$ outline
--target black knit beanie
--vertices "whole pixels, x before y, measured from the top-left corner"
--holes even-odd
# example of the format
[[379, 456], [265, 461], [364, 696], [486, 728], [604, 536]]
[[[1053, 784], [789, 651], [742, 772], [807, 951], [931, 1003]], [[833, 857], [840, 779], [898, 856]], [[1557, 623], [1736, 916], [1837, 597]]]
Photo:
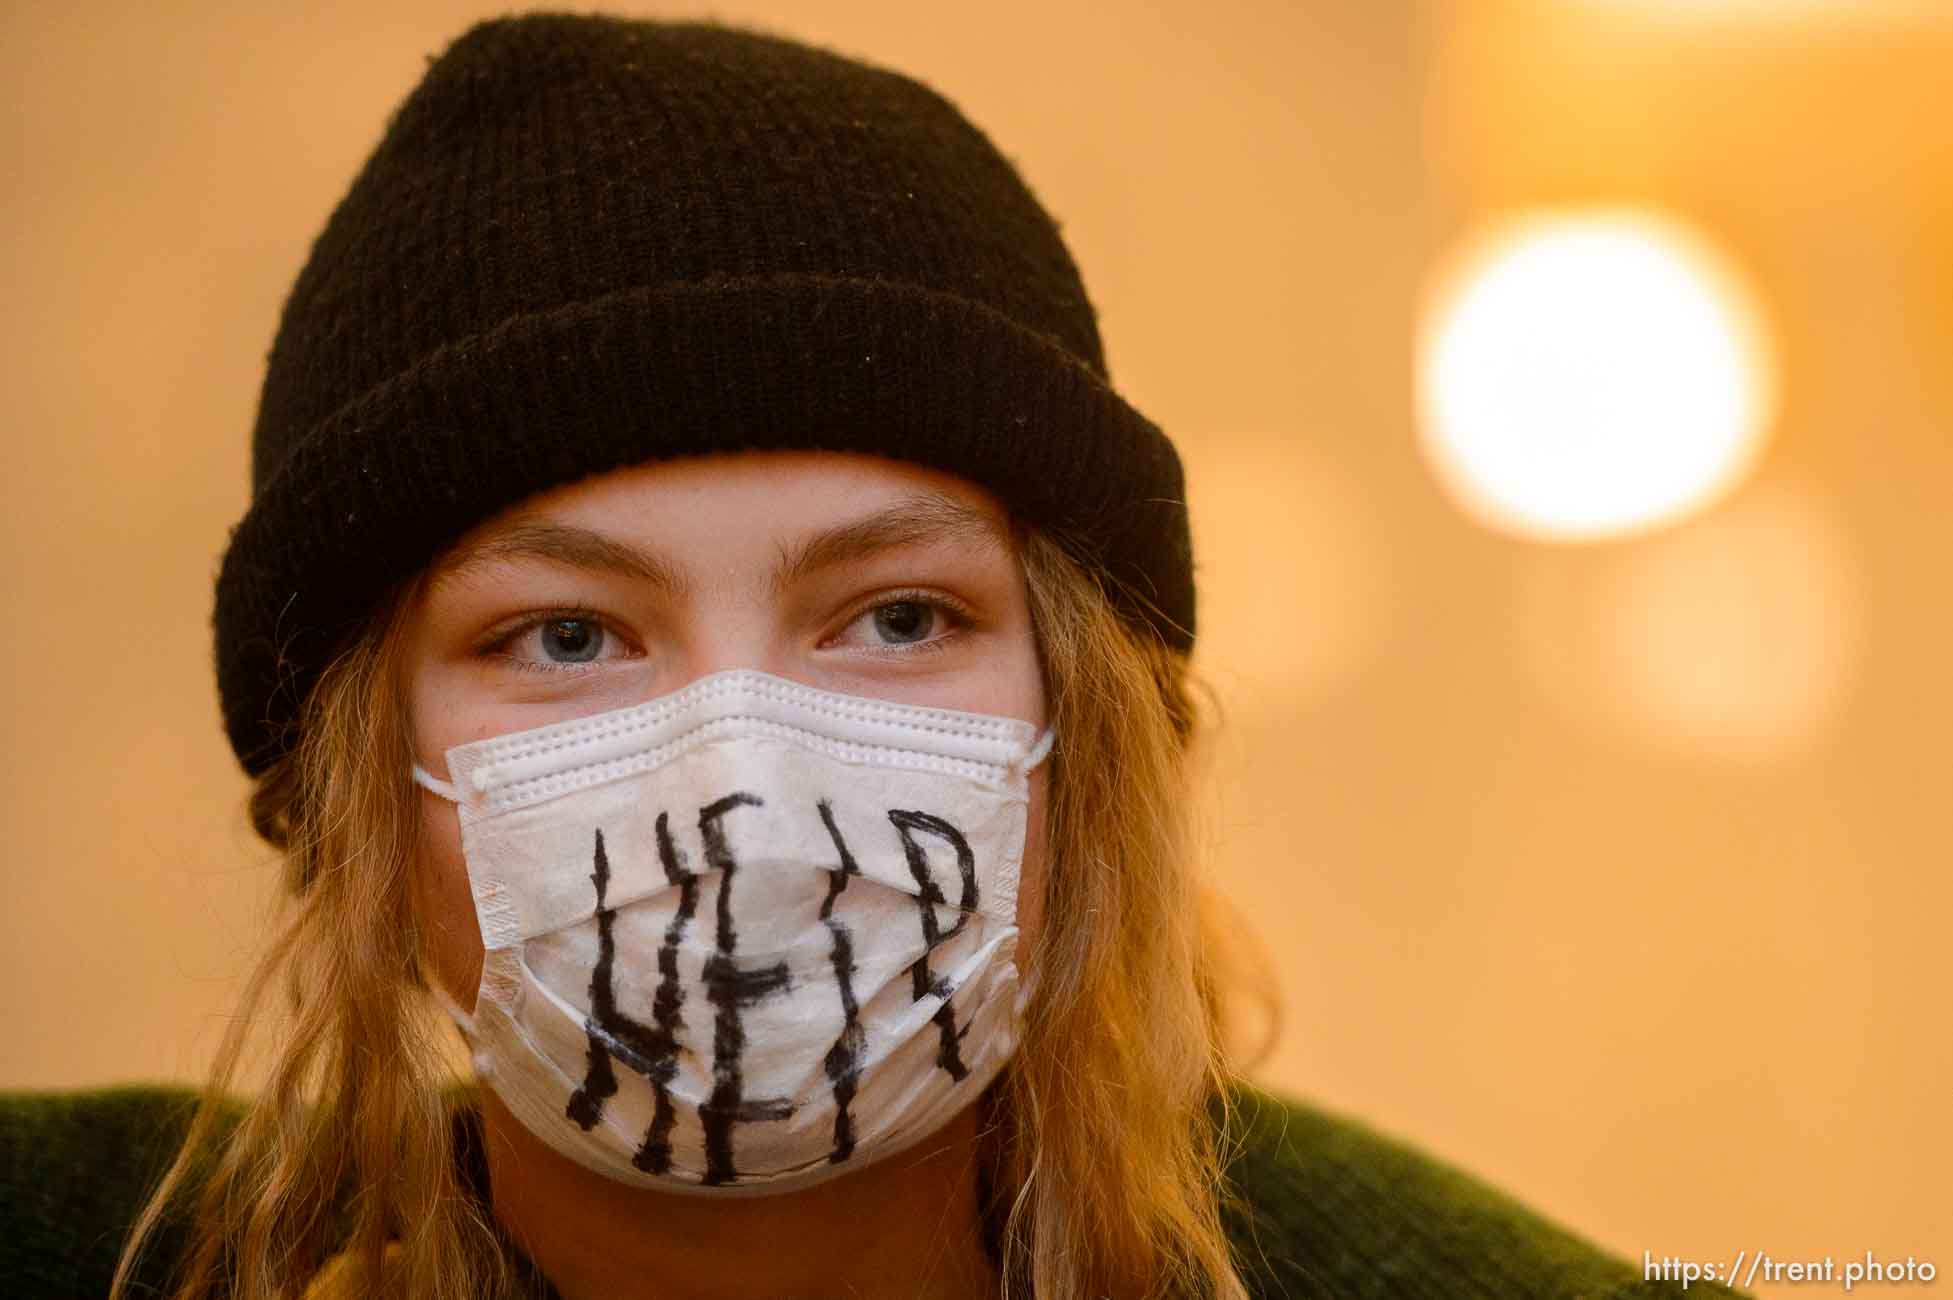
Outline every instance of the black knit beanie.
[[432, 62], [319, 237], [282, 313], [253, 434], [253, 504], [233, 534], [216, 587], [216, 660], [228, 735], [247, 772], [258, 774], [292, 746], [300, 704], [332, 654], [393, 584], [422, 568], [469, 528], [536, 492], [645, 460], [741, 449], [824, 449], [880, 454], [944, 470], [990, 490], [1023, 522], [1052, 531], [1107, 579], [1125, 613], [1179, 649], [1192, 645], [1193, 607], [1190, 543], [1179, 461], [1167, 438], [1109, 387], [1093, 309], [1054, 224], [996, 149], [944, 99], [913, 80], [795, 43], [722, 26], [537, 14], [481, 23]]

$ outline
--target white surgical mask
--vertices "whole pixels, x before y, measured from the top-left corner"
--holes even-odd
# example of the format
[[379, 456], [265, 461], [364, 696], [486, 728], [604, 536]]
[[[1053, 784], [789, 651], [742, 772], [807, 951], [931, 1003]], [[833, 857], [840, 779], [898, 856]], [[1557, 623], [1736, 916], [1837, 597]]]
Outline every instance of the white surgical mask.
[[469, 1040], [478, 1076], [531, 1132], [579, 1164], [623, 1182], [669, 1190], [775, 1192], [808, 1185], [900, 1151], [942, 1127], [993, 1079], [1015, 1048], [1024, 995], [1016, 962], [1016, 907], [1026, 831], [1028, 773], [1047, 753], [1052, 736], [1018, 720], [834, 694], [755, 671], [720, 672], [646, 704], [460, 746], [445, 753], [451, 785], [415, 767], [415, 780], [458, 804], [463, 849], [486, 955], [472, 1017], [441, 996]]

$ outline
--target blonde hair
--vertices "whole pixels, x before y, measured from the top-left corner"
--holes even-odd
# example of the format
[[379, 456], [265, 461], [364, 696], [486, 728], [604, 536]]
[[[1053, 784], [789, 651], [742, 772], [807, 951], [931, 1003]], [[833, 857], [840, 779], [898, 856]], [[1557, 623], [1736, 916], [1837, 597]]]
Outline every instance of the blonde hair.
[[[1037, 981], [1018, 1053], [997, 1085], [984, 1154], [1000, 1197], [1005, 1294], [1056, 1300], [1194, 1295], [1229, 1300], [1245, 1297], [1223, 1226], [1222, 1114], [1228, 1088], [1217, 959], [1193, 865], [1188, 763], [1196, 728], [1185, 659], [1118, 614], [1101, 580], [1050, 537], [1032, 532], [1020, 548], [1058, 744], [1048, 782], [1043, 927], [1029, 962]], [[446, 1032], [428, 1012], [411, 888], [420, 810], [405, 775], [413, 757], [398, 659], [415, 586], [400, 589], [309, 693], [295, 751], [262, 778], [252, 801], [253, 824], [284, 853], [291, 911], [252, 975], [180, 1153], [138, 1218], [117, 1270], [110, 1300], [125, 1300], [140, 1254], [181, 1198], [191, 1216], [190, 1245], [172, 1282], [171, 1300], [267, 1300], [296, 1294], [335, 1251], [347, 1250], [377, 1279], [384, 1251], [389, 1291], [419, 1300], [458, 1300], [519, 1294], [493, 1225], [457, 1171]], [[282, 972], [285, 1010], [265, 1087], [233, 1131], [223, 1127], [251, 1029]]]

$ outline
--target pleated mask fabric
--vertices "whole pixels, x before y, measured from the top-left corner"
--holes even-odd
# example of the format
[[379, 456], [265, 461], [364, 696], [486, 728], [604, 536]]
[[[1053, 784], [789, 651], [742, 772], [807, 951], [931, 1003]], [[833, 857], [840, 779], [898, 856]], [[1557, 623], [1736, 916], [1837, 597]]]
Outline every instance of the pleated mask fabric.
[[587, 1168], [629, 1184], [683, 1192], [760, 1195], [805, 1187], [898, 1152], [941, 1128], [993, 1080], [1016, 1046], [1026, 990], [1017, 963], [1016, 907], [1026, 836], [1029, 776], [1053, 739], [1026, 721], [838, 694], [748, 669], [708, 675], [670, 695], [627, 708], [455, 747], [446, 752], [449, 782], [416, 768], [415, 780], [454, 801], [486, 959], [472, 1014], [441, 998], [468, 1038], [479, 1078], [536, 1137]]

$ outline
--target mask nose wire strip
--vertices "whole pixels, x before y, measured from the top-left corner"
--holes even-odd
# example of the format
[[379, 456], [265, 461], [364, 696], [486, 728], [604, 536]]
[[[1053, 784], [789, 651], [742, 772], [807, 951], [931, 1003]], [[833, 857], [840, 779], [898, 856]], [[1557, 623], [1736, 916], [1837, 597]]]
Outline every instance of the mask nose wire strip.
[[[1032, 748], [1010, 766], [1015, 773], [1027, 774], [1038, 766], [1052, 751], [1055, 741], [1055, 728], [1047, 727]], [[455, 785], [434, 776], [417, 762], [411, 768], [414, 782], [447, 800], [458, 804], [464, 801], [464, 796]]]
[[418, 784], [447, 800], [458, 804], [463, 802], [463, 796], [455, 785], [434, 776], [416, 762], [412, 769], [413, 780]]

